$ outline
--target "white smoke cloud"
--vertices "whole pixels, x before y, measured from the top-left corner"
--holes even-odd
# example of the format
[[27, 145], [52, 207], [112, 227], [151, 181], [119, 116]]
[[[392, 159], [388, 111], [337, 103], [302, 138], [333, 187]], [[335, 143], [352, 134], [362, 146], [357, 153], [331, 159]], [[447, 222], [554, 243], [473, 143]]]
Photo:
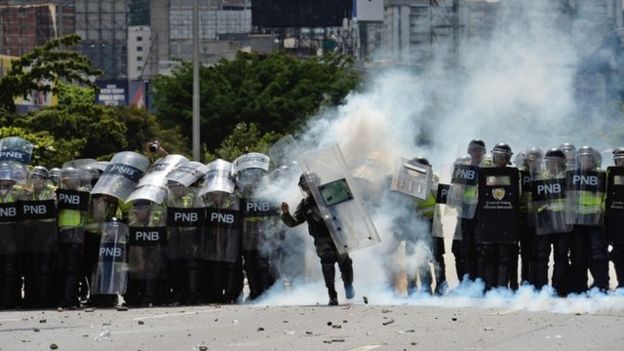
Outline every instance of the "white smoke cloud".
[[[304, 150], [311, 151], [339, 143], [349, 167], [353, 169], [373, 153], [382, 164], [377, 171], [387, 174], [399, 157], [426, 156], [438, 174], [447, 172], [448, 165], [465, 151], [468, 141], [476, 137], [485, 140], [489, 150], [495, 143], [502, 141], [509, 143], [516, 154], [531, 146], [554, 147], [565, 141], [582, 144], [612, 145], [616, 140], [595, 140], [595, 131], [606, 126], [606, 121], [595, 116], [580, 115], [578, 103], [575, 98], [577, 64], [581, 57], [594, 49], [597, 40], [602, 34], [589, 35], [562, 16], [554, 1], [533, 0], [527, 1], [508, 0], [501, 3], [498, 19], [492, 35], [481, 38], [470, 38], [463, 41], [461, 65], [450, 67], [437, 60], [418, 73], [402, 68], [386, 69], [370, 73], [363, 89], [348, 96], [344, 105], [313, 118], [304, 132], [296, 137]], [[398, 295], [388, 287], [392, 275], [406, 270], [398, 267], [390, 251], [398, 246], [394, 235], [397, 230], [396, 220], [406, 211], [413, 211], [409, 204], [382, 202], [368, 205], [373, 220], [382, 240], [381, 244], [350, 254], [354, 262], [355, 286], [359, 296], [367, 296], [371, 304], [409, 304], [429, 306], [458, 307], [477, 306], [559, 312], [592, 312], [608, 308], [624, 308], [624, 294], [601, 295], [597, 293], [564, 299], [555, 298], [549, 290], [537, 292], [530, 287], [523, 287], [515, 294], [505, 291], [491, 291], [482, 299], [480, 284], [457, 284], [450, 247], [454, 227], [452, 218], [445, 220], [447, 278], [453, 290], [445, 297], [407, 298]], [[285, 290], [276, 285], [259, 304], [326, 304], [327, 292], [316, 269], [319, 281]], [[283, 186], [269, 188], [267, 196], [279, 201], [287, 200], [293, 210], [301, 196], [294, 192], [297, 174], [293, 174], [288, 189]], [[427, 262], [429, 256], [420, 247], [406, 257], [408, 275], [413, 275], [416, 266]], [[426, 226], [413, 219], [407, 232], [417, 237], [426, 238]], [[583, 19], [583, 9], [578, 9], [577, 18]], [[311, 239], [305, 243], [312, 252]], [[297, 159], [299, 155], [291, 155], [291, 159]]]

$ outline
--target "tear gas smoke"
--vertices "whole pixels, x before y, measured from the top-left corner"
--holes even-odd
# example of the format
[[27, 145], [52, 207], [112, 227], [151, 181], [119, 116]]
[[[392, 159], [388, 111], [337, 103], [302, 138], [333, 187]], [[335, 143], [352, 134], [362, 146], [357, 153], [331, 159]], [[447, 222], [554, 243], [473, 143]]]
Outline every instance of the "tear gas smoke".
[[[381, 183], [392, 170], [392, 165], [401, 157], [411, 158], [420, 155], [427, 157], [442, 180], [447, 182], [448, 165], [463, 153], [470, 139], [477, 138], [485, 140], [489, 150], [498, 141], [508, 142], [516, 154], [530, 146], [553, 147], [567, 141], [604, 148], [616, 146], [619, 141], [616, 137], [606, 138], [602, 131], [612, 129], [610, 117], [581, 113], [576, 93], [578, 65], [584, 55], [592, 52], [603, 34], [582, 29], [584, 9], [579, 6], [575, 21], [564, 16], [552, 0], [501, 1], [496, 24], [491, 35], [462, 39], [461, 64], [449, 66], [436, 59], [419, 74], [398, 68], [370, 72], [363, 89], [348, 96], [344, 105], [313, 118], [304, 132], [296, 137], [302, 149], [310, 151], [339, 143], [349, 167], [355, 169], [363, 164], [380, 177], [367, 177], [368, 182]], [[404, 253], [407, 268], [398, 267], [393, 252], [399, 246], [397, 240], [402, 234], [415, 238], [428, 238], [427, 225], [416, 220], [412, 202], [383, 199], [366, 204], [382, 240], [381, 244], [350, 254], [354, 262], [355, 278], [354, 285], [359, 296], [367, 296], [372, 304], [407, 304], [452, 307], [475, 306], [561, 312], [592, 312], [606, 308], [624, 308], [624, 298], [620, 292], [607, 295], [596, 293], [565, 299], [554, 298], [550, 290], [537, 291], [525, 286], [516, 293], [496, 290], [481, 298], [482, 284], [456, 284], [452, 255], [445, 254], [448, 282], [453, 290], [444, 297], [404, 298], [390, 288], [392, 276], [398, 273], [413, 275], [419, 265], [428, 264], [429, 254], [425, 245], [417, 245], [413, 251]], [[284, 290], [278, 283], [258, 304], [326, 304], [326, 291], [317, 273], [318, 281]], [[284, 180], [265, 188], [265, 195], [277, 202], [287, 201], [293, 211], [301, 197], [295, 182], [301, 172], [293, 172]], [[454, 218], [444, 219], [447, 253], [453, 233]], [[297, 245], [305, 244], [307, 252], [313, 252], [312, 238], [301, 237]], [[295, 161], [300, 155], [292, 153], [289, 158]], [[372, 154], [377, 162], [365, 162]], [[318, 259], [307, 264], [319, 266]]]

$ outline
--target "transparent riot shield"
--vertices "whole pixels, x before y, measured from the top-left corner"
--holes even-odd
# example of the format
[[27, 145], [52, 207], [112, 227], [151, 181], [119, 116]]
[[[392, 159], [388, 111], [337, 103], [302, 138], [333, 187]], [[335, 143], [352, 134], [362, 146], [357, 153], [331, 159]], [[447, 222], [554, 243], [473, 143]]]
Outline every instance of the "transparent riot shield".
[[111, 221], [104, 224], [101, 238], [97, 265], [93, 274], [91, 290], [91, 295], [111, 295], [124, 294], [126, 291], [128, 274], [127, 259], [127, 249], [128, 227], [126, 224], [116, 221]]
[[432, 171], [431, 166], [425, 165], [415, 161], [411, 161], [402, 157], [394, 168], [392, 179], [391, 189], [421, 199], [426, 199], [430, 192], [432, 184]]
[[76, 159], [64, 163], [62, 167], [63, 168], [67, 168], [71, 167], [79, 169], [83, 169], [89, 167], [94, 167], [98, 165], [98, 161], [94, 159]]
[[475, 232], [475, 239], [477, 243], [513, 243], [517, 241], [518, 228], [520, 187], [519, 184], [519, 173], [517, 169], [512, 167], [498, 168], [481, 168], [479, 174], [479, 196], [477, 222]]
[[235, 186], [234, 180], [232, 176], [232, 164], [226, 161], [218, 159], [208, 164], [208, 171], [206, 174], [201, 188], [199, 194], [201, 196], [211, 192], [218, 192], [233, 193]]
[[269, 200], [257, 197], [249, 196], [241, 199], [240, 204], [240, 210], [242, 214], [242, 222], [241, 247], [243, 251], [259, 250], [271, 246], [275, 241], [280, 229], [276, 226], [276, 222], [280, 222], [278, 204]]
[[268, 173], [270, 166], [270, 157], [264, 154], [258, 153], [249, 153], [240, 156], [236, 159], [234, 161], [232, 165], [232, 170], [233, 174], [237, 174], [244, 170], [249, 169], [261, 169]]
[[167, 175], [180, 164], [189, 161], [186, 157], [179, 155], [168, 155], [155, 162], [152, 166], [141, 179], [134, 190], [127, 199], [126, 202], [129, 203], [138, 200], [147, 200], [157, 204], [162, 204], [166, 200], [167, 192]]
[[144, 156], [134, 152], [122, 152], [115, 155], [107, 166], [105, 170], [91, 191], [92, 195], [102, 194], [114, 197], [124, 202], [133, 191], [149, 165], [148, 159]]
[[353, 186], [353, 180], [347, 167], [342, 154], [337, 144], [332, 147], [319, 150], [301, 156], [301, 166], [304, 171], [315, 172], [320, 178], [320, 184], [310, 188], [325, 222], [328, 227], [339, 253], [346, 253], [370, 246], [380, 242], [380, 238], [374, 225], [365, 209], [362, 202], [362, 197]]
[[197, 197], [198, 189], [185, 187], [178, 183], [174, 183], [175, 185], [169, 187], [169, 195], [167, 201], [167, 257], [171, 260], [184, 260], [200, 258], [200, 247], [206, 215], [206, 211], [201, 201]]
[[289, 164], [293, 155], [299, 155], [301, 152], [301, 148], [293, 136], [289, 134], [281, 138], [270, 147], [267, 153], [273, 163], [278, 166]]
[[474, 218], [478, 202], [478, 188], [479, 166], [470, 165], [470, 158], [459, 158], [454, 165], [451, 175], [451, 182], [449, 188], [447, 202], [447, 208], [456, 210], [458, 217], [468, 219]]
[[218, 262], [228, 262], [232, 263], [236, 262], [240, 259], [241, 251], [242, 214], [239, 208], [239, 202], [235, 195], [223, 193], [211, 193], [206, 196], [207, 201], [206, 206], [206, 219], [202, 244], [202, 257], [206, 260]]
[[163, 206], [153, 203], [149, 205], [134, 206], [130, 211], [129, 218], [128, 253], [128, 264], [129, 278], [134, 279], [139, 279], [152, 280], [164, 278], [165, 273], [167, 234], [167, 215]]
[[566, 223], [570, 225], [602, 226], [604, 219], [603, 205], [606, 181], [606, 177], [604, 172], [596, 169], [586, 171], [578, 169], [576, 170], [567, 172], [566, 211]]
[[166, 176], [167, 180], [171, 182], [175, 182], [187, 187], [191, 186], [194, 183], [205, 176], [209, 169], [207, 166], [199, 162], [192, 161], [188, 161], [180, 164]]
[[620, 243], [624, 242], [624, 232], [620, 229], [624, 228], [624, 167], [609, 167], [607, 173], [607, 181], [606, 210], [605, 227], [609, 241], [613, 243]]
[[0, 139], [0, 161], [11, 161], [19, 163], [26, 165], [30, 164], [33, 149], [34, 145], [28, 141], [19, 137], [8, 137]]
[[543, 235], [570, 232], [573, 226], [566, 224], [566, 179], [565, 168], [552, 172], [545, 170], [543, 174], [539, 175], [533, 183], [532, 198], [532, 202], [534, 210], [535, 226], [537, 235]]

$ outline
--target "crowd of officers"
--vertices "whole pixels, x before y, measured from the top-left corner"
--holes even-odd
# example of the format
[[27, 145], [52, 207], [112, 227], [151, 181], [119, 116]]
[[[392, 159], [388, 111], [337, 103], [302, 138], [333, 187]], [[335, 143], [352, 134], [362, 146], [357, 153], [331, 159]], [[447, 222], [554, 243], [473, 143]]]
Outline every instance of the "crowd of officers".
[[[454, 207], [459, 214], [452, 247], [459, 279], [482, 279], [486, 289], [502, 287], [516, 290], [519, 284], [530, 284], [539, 289], [549, 285], [549, 262], [552, 252], [553, 262], [551, 285], [558, 295], [565, 296], [571, 293], [582, 293], [595, 287], [603, 292], [609, 290], [609, 258], [614, 264], [619, 288], [624, 285], [624, 265], [622, 225], [624, 218], [624, 148], [616, 148], [613, 152], [614, 166], [602, 171], [602, 154], [592, 147], [584, 146], [577, 149], [570, 142], [545, 151], [536, 147], [529, 148], [515, 158], [515, 167], [511, 167], [512, 151], [508, 144], [496, 144], [487, 158], [485, 143], [481, 140], [472, 140], [468, 147], [468, 156], [460, 158], [456, 161], [446, 203], [448, 207]], [[588, 270], [594, 282], [588, 287]]]
[[[318, 187], [322, 180], [314, 172], [303, 172], [298, 181], [304, 197], [291, 215], [287, 202], [278, 208], [258, 192], [268, 182], [278, 183], [299, 171], [283, 165], [270, 172], [270, 157], [257, 153], [244, 154], [232, 163], [220, 159], [206, 165], [176, 155], [165, 155], [151, 164], [145, 156], [132, 152], [119, 152], [108, 162], [75, 159], [59, 168], [27, 167], [31, 145], [21, 138], [0, 139], [0, 308], [77, 307], [88, 298], [89, 305], [114, 307], [120, 295], [130, 307], [169, 304], [232, 303], [241, 300], [245, 277], [250, 290], [248, 300], [257, 299], [281, 277], [280, 263], [287, 254], [303, 257], [292, 250], [305, 244], [301, 243], [284, 248], [287, 228], [307, 222], [321, 266], [331, 305], [338, 304], [335, 286], [335, 264], [339, 266], [347, 299], [354, 297], [352, 260], [347, 253], [340, 254], [310, 188]], [[407, 197], [388, 190], [392, 204], [407, 201], [408, 213], [395, 216], [395, 239], [406, 242], [408, 254], [420, 242], [426, 242], [428, 257], [409, 278], [407, 291], [443, 294], [447, 290], [444, 239], [440, 224], [439, 203], [456, 211], [458, 219], [451, 248], [459, 281], [484, 281], [486, 290], [500, 287], [516, 289], [520, 283], [531, 284], [539, 289], [549, 284], [549, 257], [554, 256], [552, 286], [560, 296], [588, 291], [588, 269], [595, 287], [605, 292], [609, 287], [608, 258], [614, 263], [619, 285], [624, 284], [624, 236], [619, 234], [624, 220], [624, 148], [613, 151], [615, 166], [601, 171], [601, 154], [587, 145], [578, 149], [569, 143], [546, 151], [533, 147], [518, 155], [512, 168], [512, 150], [506, 143], [497, 144], [487, 156], [485, 142], [473, 139], [468, 146], [468, 155], [456, 160], [450, 184], [429, 184], [425, 196]], [[412, 217], [427, 225], [426, 234], [413, 228]], [[431, 169], [428, 159], [416, 158], [410, 162]], [[404, 235], [416, 231], [416, 236]]]
[[73, 160], [60, 168], [26, 167], [29, 145], [25, 140], [0, 140], [0, 290], [0, 308], [16, 308], [77, 307], [86, 301], [93, 306], [113, 307], [123, 301], [130, 306], [145, 306], [169, 304], [228, 303], [241, 302], [245, 277], [250, 291], [247, 299], [252, 301], [269, 289], [279, 277], [279, 263], [284, 257], [281, 245], [286, 227], [281, 221], [279, 208], [255, 195], [262, 181], [283, 175], [287, 166], [269, 174], [269, 156], [253, 153], [243, 155], [233, 163], [219, 159], [207, 165], [191, 161], [180, 155], [166, 155], [151, 164], [145, 156], [134, 152], [119, 152], [108, 163], [89, 160]]

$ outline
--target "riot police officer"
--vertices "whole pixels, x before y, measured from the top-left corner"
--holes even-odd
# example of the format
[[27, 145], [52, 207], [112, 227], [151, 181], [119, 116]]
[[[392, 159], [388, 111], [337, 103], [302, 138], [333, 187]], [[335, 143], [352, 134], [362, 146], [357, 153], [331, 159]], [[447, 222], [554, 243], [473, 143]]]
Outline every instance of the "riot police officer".
[[32, 308], [51, 307], [54, 300], [54, 296], [52, 287], [53, 275], [54, 254], [56, 250], [57, 233], [56, 218], [55, 187], [50, 183], [48, 171], [45, 167], [38, 166], [29, 171], [27, 183], [21, 187], [20, 202], [22, 217], [20, 221], [22, 235], [20, 237], [22, 254], [21, 261], [24, 278], [25, 305]]
[[242, 234], [241, 239], [242, 253], [244, 261], [243, 265], [250, 291], [248, 299], [252, 301], [261, 295], [272, 286], [276, 278], [271, 274], [275, 271], [270, 266], [271, 253], [264, 249], [268, 241], [275, 240], [275, 236], [279, 233], [275, 225], [274, 219], [279, 212], [272, 203], [258, 197], [259, 188], [262, 181], [267, 174], [270, 162], [268, 156], [258, 153], [250, 153], [241, 156], [234, 161], [233, 165], [237, 186], [240, 192], [243, 215]]
[[605, 175], [599, 168], [594, 149], [589, 146], [583, 146], [576, 151], [576, 167], [574, 171], [569, 173], [568, 190], [567, 194], [568, 210], [567, 223], [573, 225], [570, 258], [571, 264], [570, 268], [572, 280], [571, 291], [578, 293], [587, 291], [587, 268], [591, 271], [594, 281], [593, 286], [601, 290], [607, 290], [609, 286], [607, 242], [603, 228]]
[[308, 222], [309, 232], [314, 239], [317, 254], [321, 261], [322, 271], [329, 297], [329, 305], [338, 305], [337, 293], [335, 287], [335, 264], [338, 263], [341, 272], [347, 299], [353, 298], [355, 294], [353, 287], [353, 274], [352, 261], [348, 254], [339, 254], [331, 236], [329, 230], [322, 217], [317, 206], [314, 198], [311, 194], [311, 187], [320, 185], [320, 180], [317, 174], [310, 172], [306, 172], [301, 175], [299, 182], [299, 186], [306, 196], [299, 204], [294, 214], [289, 214], [289, 205], [284, 201], [281, 206], [282, 214], [281, 219], [287, 226], [292, 227], [298, 226], [304, 222]]
[[609, 168], [607, 174], [607, 179], [606, 218], [606, 226], [607, 236], [609, 243], [612, 247], [610, 254], [610, 260], [613, 262], [618, 283], [617, 288], [624, 288], [624, 234], [622, 229], [624, 225], [624, 148], [618, 147], [613, 152], [613, 158], [615, 166]]
[[23, 171], [15, 162], [0, 162], [0, 231], [3, 235], [0, 235], [0, 309], [14, 308], [18, 306], [21, 301], [21, 285], [19, 271], [18, 242], [19, 231], [18, 220], [18, 210], [17, 203], [19, 191], [15, 185], [23, 178], [18, 174]]
[[484, 280], [486, 290], [497, 287], [509, 287], [511, 274], [512, 260], [517, 260], [517, 252], [515, 248], [517, 244], [517, 229], [519, 190], [519, 174], [516, 168], [508, 167], [512, 154], [511, 148], [506, 143], [499, 143], [492, 150], [492, 157], [493, 167], [481, 168], [479, 175], [479, 203], [477, 211], [477, 225], [475, 231], [475, 237], [478, 253], [477, 269], [478, 277]]
[[[453, 242], [452, 250], [455, 257], [458, 274], [460, 281], [465, 278], [472, 280], [476, 277], [477, 269], [477, 255], [475, 237], [475, 228], [477, 224], [475, 215], [478, 201], [478, 188], [477, 183], [479, 166], [483, 165], [486, 149], [484, 141], [478, 139], [474, 139], [469, 143], [467, 151], [470, 159], [468, 165], [456, 164], [454, 171], [452, 183], [449, 192], [449, 200], [448, 205], [457, 209], [459, 215], [455, 238]], [[459, 172], [459, 165], [466, 168], [467, 172]]]
[[534, 207], [534, 213], [536, 225], [535, 229], [536, 233], [533, 247], [534, 251], [532, 267], [532, 282], [537, 289], [541, 289], [548, 284], [548, 264], [552, 245], [554, 249], [553, 254], [554, 263], [553, 267], [552, 286], [560, 296], [564, 296], [568, 293], [567, 284], [569, 272], [569, 259], [568, 255], [570, 244], [570, 234], [571, 226], [566, 224], [566, 190], [567, 186], [566, 169], [566, 156], [560, 149], [554, 148], [547, 151], [543, 159], [542, 169], [534, 181], [532, 202]]
[[[519, 165], [521, 181], [520, 211], [519, 226], [520, 254], [521, 262], [521, 282], [534, 283], [532, 276], [533, 271], [531, 266], [533, 261], [535, 232], [535, 217], [532, 199], [533, 183], [539, 173], [543, 152], [540, 148], [535, 147], [531, 147], [524, 152], [524, 156], [520, 165]], [[516, 290], [518, 286], [517, 277], [517, 259], [512, 264], [510, 271], [511, 277], [511, 288]]]
[[57, 260], [55, 268], [58, 287], [58, 305], [62, 307], [74, 307], [79, 305], [77, 294], [84, 262], [82, 258], [85, 239], [85, 226], [89, 204], [89, 189], [82, 185], [82, 171], [72, 167], [68, 167], [61, 170], [60, 188], [57, 193], [59, 213], [58, 218], [59, 235]]

